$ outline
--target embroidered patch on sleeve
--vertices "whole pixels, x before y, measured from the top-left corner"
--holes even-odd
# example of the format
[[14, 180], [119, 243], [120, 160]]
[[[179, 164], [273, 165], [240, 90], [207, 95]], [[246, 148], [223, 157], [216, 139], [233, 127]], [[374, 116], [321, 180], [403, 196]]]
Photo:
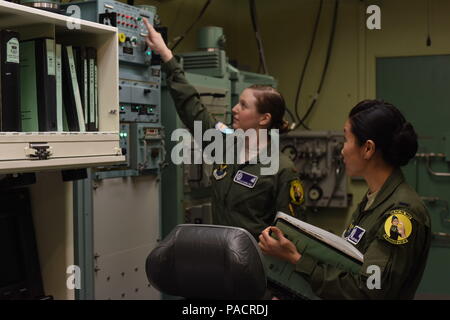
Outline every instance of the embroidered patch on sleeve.
[[298, 179], [291, 181], [290, 194], [291, 203], [295, 204], [296, 205], [300, 205], [303, 203], [304, 199], [304, 190], [302, 185], [299, 179]]
[[227, 173], [226, 168], [227, 170], [227, 165], [225, 164], [221, 164], [219, 167], [213, 170], [213, 176], [214, 176], [216, 180], [220, 180], [225, 177]]
[[384, 239], [391, 243], [399, 245], [400, 244], [404, 244], [408, 242], [408, 238], [412, 232], [411, 214], [410, 216], [406, 211], [402, 210], [392, 210], [389, 215], [385, 222], [384, 227], [385, 234], [383, 235]]

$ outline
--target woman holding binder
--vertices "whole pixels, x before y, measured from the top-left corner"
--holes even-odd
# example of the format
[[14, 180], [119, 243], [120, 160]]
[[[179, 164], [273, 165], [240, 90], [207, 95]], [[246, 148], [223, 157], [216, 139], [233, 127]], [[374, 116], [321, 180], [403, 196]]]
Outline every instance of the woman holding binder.
[[[274, 256], [296, 265], [296, 270], [308, 279], [315, 294], [324, 299], [412, 299], [422, 277], [427, 259], [431, 239], [429, 214], [416, 192], [406, 183], [400, 167], [405, 165], [415, 156], [418, 146], [416, 133], [397, 108], [387, 102], [375, 100], [366, 100], [357, 104], [350, 112], [349, 117], [344, 126], [345, 141], [342, 153], [346, 167], [346, 171], [349, 176], [362, 176], [370, 188], [353, 215], [350, 224], [343, 234], [344, 238], [355, 246], [364, 256], [364, 262], [359, 273], [353, 273], [341, 267], [327, 263], [326, 257], [316, 257], [309, 254], [307, 248], [301, 253], [292, 242], [285, 238], [280, 229], [273, 227], [266, 228], [259, 237], [259, 246], [265, 254]], [[271, 230], [277, 239], [269, 236]]]
[[[211, 179], [212, 185], [212, 215], [214, 224], [241, 227], [247, 230], [256, 238], [264, 228], [271, 224], [278, 210], [290, 212], [294, 215], [298, 215], [299, 207], [303, 199], [303, 190], [293, 163], [287, 156], [280, 154], [278, 170], [273, 174], [263, 175], [261, 169], [264, 165], [259, 162], [255, 164], [249, 163], [251, 148], [262, 150], [261, 140], [257, 142], [257, 146], [251, 146], [243, 152], [244, 159], [241, 163], [227, 164], [215, 164]], [[287, 129], [287, 123], [283, 119], [286, 106], [281, 94], [271, 87], [255, 85], [244, 90], [237, 105], [232, 109], [233, 117], [233, 128], [229, 128], [223, 123], [216, 120], [201, 102], [199, 95], [195, 88], [187, 82], [184, 71], [158, 32], [144, 19], [148, 30], [147, 45], [155, 52], [160, 55], [163, 61], [162, 68], [167, 76], [167, 84], [170, 90], [178, 115], [190, 132], [194, 134], [195, 122], [202, 123], [202, 134], [208, 129], [215, 128], [221, 132], [223, 138], [235, 129], [249, 130], [254, 129], [259, 133], [261, 129], [279, 129], [281, 133]]]

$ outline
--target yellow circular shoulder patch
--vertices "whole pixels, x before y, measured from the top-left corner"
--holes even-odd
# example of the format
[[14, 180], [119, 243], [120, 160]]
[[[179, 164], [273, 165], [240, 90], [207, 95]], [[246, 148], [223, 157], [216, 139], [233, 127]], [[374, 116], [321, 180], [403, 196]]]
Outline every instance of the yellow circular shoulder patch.
[[298, 179], [291, 181], [290, 193], [291, 203], [295, 204], [296, 205], [300, 205], [303, 203], [304, 199], [304, 190], [302, 185], [299, 179]]
[[406, 211], [402, 210], [392, 210], [389, 216], [386, 220], [384, 226], [385, 235], [382, 237], [389, 242], [395, 244], [404, 244], [408, 242], [407, 238], [411, 235], [412, 229], [411, 216]]

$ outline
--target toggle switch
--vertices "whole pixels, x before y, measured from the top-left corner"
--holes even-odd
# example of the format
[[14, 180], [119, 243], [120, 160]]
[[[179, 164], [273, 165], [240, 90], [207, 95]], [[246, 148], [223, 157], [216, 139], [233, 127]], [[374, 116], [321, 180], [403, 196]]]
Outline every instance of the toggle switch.
[[133, 47], [136, 47], [138, 42], [138, 39], [137, 38], [133, 36], [132, 38], [131, 36], [131, 43]]

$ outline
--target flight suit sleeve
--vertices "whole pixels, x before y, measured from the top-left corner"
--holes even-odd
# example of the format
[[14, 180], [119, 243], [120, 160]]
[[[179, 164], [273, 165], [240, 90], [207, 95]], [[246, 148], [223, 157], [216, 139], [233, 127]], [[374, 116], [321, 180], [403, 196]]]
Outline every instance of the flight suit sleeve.
[[359, 273], [353, 273], [319, 261], [309, 256], [306, 250], [296, 265], [296, 271], [302, 273], [309, 280], [313, 290], [318, 296], [324, 299], [398, 299], [400, 292], [406, 281], [412, 281], [411, 269], [416, 264], [416, 259], [425, 242], [428, 233], [425, 226], [412, 219], [412, 231], [407, 243], [395, 244], [387, 241], [385, 237], [385, 229], [382, 225], [373, 240], [370, 244], [364, 256], [364, 262]]
[[302, 184], [298, 176], [297, 171], [293, 168], [285, 168], [280, 171], [279, 176], [277, 188], [276, 205], [276, 210], [289, 214], [298, 218], [300, 217], [301, 207], [304, 201], [304, 193]]
[[217, 122], [211, 114], [207, 110], [205, 106], [201, 103], [199, 94], [194, 87], [187, 82], [184, 71], [174, 56], [171, 60], [163, 64], [162, 69], [167, 74], [167, 84], [170, 90], [171, 95], [174, 101], [178, 115], [184, 124], [190, 131], [193, 135], [194, 131], [194, 121], [202, 121], [202, 134], [208, 129], [213, 128]]

